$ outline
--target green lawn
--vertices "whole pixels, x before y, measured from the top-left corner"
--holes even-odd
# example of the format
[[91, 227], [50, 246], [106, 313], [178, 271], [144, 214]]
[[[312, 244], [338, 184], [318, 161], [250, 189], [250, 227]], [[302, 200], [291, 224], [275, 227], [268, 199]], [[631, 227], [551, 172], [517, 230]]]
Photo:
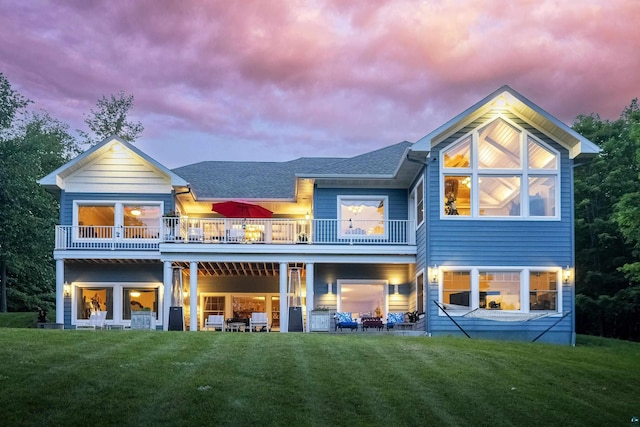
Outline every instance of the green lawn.
[[388, 426], [402, 425], [581, 426], [629, 425], [630, 416], [640, 414], [640, 344], [584, 337], [573, 347], [446, 338], [407, 337], [359, 334], [311, 334], [120, 331], [77, 331], [0, 328], [0, 425], [281, 425], [292, 426], [359, 425]]

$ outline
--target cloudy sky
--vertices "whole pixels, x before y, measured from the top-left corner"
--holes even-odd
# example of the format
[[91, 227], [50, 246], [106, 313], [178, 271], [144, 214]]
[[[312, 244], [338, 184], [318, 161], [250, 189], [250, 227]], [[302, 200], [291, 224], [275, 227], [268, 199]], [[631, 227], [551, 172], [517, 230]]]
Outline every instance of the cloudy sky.
[[602, 118], [616, 119], [633, 98], [640, 97], [640, 0], [503, 0], [283, 1], [192, 1], [182, 0], [88, 1], [1, 0], [0, 5], [0, 70], [20, 93], [35, 102], [31, 107], [44, 110], [73, 128], [87, 130], [83, 120], [100, 97], [123, 91], [136, 97], [130, 118], [143, 123], [145, 130], [136, 145], [169, 168], [204, 160], [288, 160], [303, 156], [352, 156], [405, 140], [414, 142], [505, 83], [569, 125], [580, 114], [598, 113]]

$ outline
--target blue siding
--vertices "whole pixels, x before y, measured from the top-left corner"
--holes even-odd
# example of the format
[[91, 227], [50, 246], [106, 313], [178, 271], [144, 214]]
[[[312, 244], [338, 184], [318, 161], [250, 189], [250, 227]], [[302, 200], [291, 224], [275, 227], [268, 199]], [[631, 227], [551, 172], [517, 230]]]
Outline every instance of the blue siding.
[[[485, 124], [487, 117], [482, 117], [435, 147], [431, 154], [425, 185], [427, 189], [426, 203], [427, 217], [427, 248], [425, 255], [426, 265], [465, 266], [560, 266], [574, 265], [573, 232], [573, 177], [572, 162], [569, 158], [567, 150], [515, 116], [510, 116], [511, 120], [560, 153], [560, 220], [515, 220], [439, 218], [443, 208], [440, 198], [440, 180], [439, 159], [441, 151], [474, 128]], [[551, 316], [524, 322], [503, 322], [473, 318], [455, 317], [456, 321], [474, 338], [531, 340], [555, 323], [560, 318]], [[427, 331], [434, 335], [464, 335], [448, 317], [439, 315], [433, 301], [438, 301], [438, 285], [426, 284], [428, 288], [426, 305], [427, 315]], [[573, 312], [542, 337], [538, 341], [568, 344], [572, 342], [574, 317]], [[562, 303], [564, 312], [574, 311], [573, 287], [563, 286]], [[421, 265], [421, 252], [417, 264]]]
[[[429, 248], [429, 265], [481, 265], [508, 266], [512, 265], [557, 266], [572, 265], [573, 253], [572, 176], [572, 163], [569, 159], [567, 150], [538, 132], [533, 132], [530, 126], [524, 126], [522, 121], [513, 120], [561, 153], [560, 188], [560, 220], [520, 220], [470, 219], [454, 218], [440, 219], [442, 205], [439, 199], [440, 191], [439, 162], [435, 160], [430, 163], [428, 174], [427, 200]], [[453, 136], [432, 151], [432, 159], [439, 159], [440, 151], [456, 140]], [[464, 132], [456, 133], [458, 137], [468, 132], [471, 128], [465, 128]]]
[[62, 191], [60, 201], [60, 225], [72, 225], [73, 211], [73, 205], [74, 201], [94, 200], [95, 201], [130, 201], [128, 200], [155, 202], [164, 202], [164, 207], [165, 211], [175, 210], [174, 194], [143, 194], [137, 193], [131, 194], [109, 193], [69, 193]]
[[314, 192], [314, 217], [317, 219], [338, 219], [337, 206], [337, 197], [343, 195], [363, 195], [388, 196], [389, 205], [388, 208], [388, 220], [408, 220], [408, 193], [407, 189], [386, 189], [364, 188], [316, 188]]

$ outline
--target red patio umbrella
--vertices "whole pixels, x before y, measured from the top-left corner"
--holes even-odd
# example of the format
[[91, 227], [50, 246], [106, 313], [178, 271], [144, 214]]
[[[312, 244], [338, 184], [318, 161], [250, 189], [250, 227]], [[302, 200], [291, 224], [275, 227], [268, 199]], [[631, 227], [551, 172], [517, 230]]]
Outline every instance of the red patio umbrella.
[[235, 201], [226, 201], [228, 202], [214, 203], [211, 210], [229, 218], [271, 218], [273, 214], [270, 210], [257, 205]]

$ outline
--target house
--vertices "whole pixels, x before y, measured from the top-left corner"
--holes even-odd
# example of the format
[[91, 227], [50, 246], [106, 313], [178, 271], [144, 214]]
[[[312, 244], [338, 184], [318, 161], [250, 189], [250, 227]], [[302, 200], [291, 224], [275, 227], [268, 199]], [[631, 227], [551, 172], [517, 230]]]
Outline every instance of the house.
[[[467, 335], [473, 338], [498, 338], [570, 344], [574, 342], [574, 260], [573, 167], [597, 154], [598, 147], [506, 85], [414, 143], [402, 142], [351, 158], [302, 158], [286, 162], [245, 162], [207, 161], [169, 170], [136, 147], [115, 137], [108, 138], [39, 181], [45, 188], [59, 196], [61, 208], [55, 243], [57, 304], [56, 321], [68, 328], [90, 326], [93, 312], [106, 312], [105, 326], [129, 327], [141, 313], [152, 319], [144, 325], [161, 329], [202, 330], [208, 315], [221, 315], [239, 325], [254, 312], [266, 312], [272, 330], [289, 331], [294, 321], [304, 322], [306, 331], [328, 330], [326, 322], [314, 326], [310, 312], [319, 305], [334, 311], [383, 316], [397, 312], [421, 313], [412, 330], [429, 335]], [[222, 203], [231, 201], [259, 205], [261, 214], [222, 212]]]

